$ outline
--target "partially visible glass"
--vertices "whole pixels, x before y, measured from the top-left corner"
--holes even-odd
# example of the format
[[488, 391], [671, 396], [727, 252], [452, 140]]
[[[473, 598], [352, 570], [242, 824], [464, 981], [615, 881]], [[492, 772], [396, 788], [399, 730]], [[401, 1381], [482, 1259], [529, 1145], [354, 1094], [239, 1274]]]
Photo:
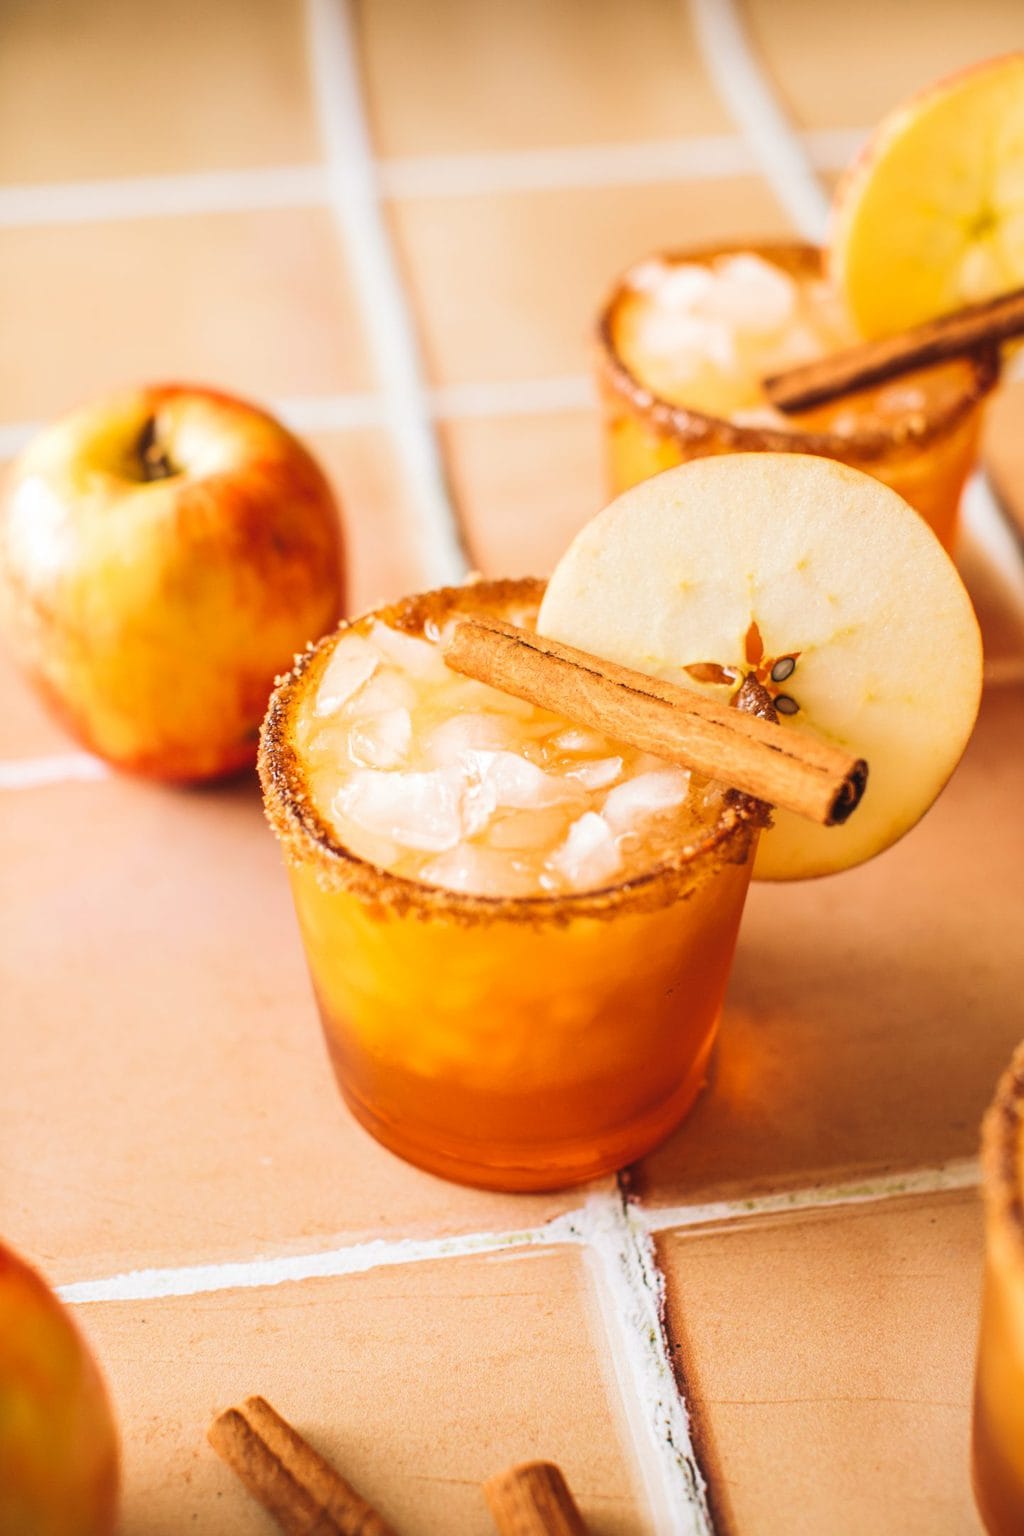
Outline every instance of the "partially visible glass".
[[[954, 546], [962, 488], [975, 463], [983, 402], [999, 377], [998, 353], [990, 348], [902, 379], [899, 393], [884, 385], [787, 418], [767, 410], [718, 415], [697, 387], [691, 397], [682, 389], [661, 393], [635, 360], [630, 367], [622, 332], [625, 309], [637, 291], [630, 287], [630, 275], [659, 261], [669, 271], [685, 266], [710, 267], [720, 259], [751, 254], [791, 277], [798, 286], [824, 281], [823, 251], [800, 243], [768, 243], [746, 246], [732, 245], [672, 253], [638, 265], [622, 276], [599, 316], [597, 373], [605, 420], [607, 461], [611, 488], [615, 495], [643, 479], [688, 460], [712, 454], [756, 451], [803, 452], [834, 458], [870, 474], [888, 484], [921, 513], [948, 550]], [[854, 337], [836, 336], [834, 345], [852, 344]]]
[[1020, 1045], [1000, 1082], [982, 1127], [983, 1188], [985, 1212], [985, 1268], [973, 1416], [973, 1477], [976, 1501], [990, 1536], [1020, 1536], [1024, 1529], [1024, 1044]]
[[[295, 905], [330, 1055], [342, 1094], [357, 1119], [381, 1142], [413, 1163], [460, 1182], [511, 1190], [554, 1188], [587, 1179], [632, 1161], [661, 1140], [687, 1113], [705, 1080], [765, 807], [728, 790], [700, 838], [641, 875], [597, 890], [525, 897], [471, 895], [401, 877], [357, 857], [343, 845], [314, 805], [302, 753], [303, 719], [337, 642], [334, 634], [304, 656], [274, 696], [264, 729], [260, 765], [269, 819], [283, 845]], [[378, 619], [415, 635], [462, 612], [504, 613], [538, 605], [542, 583], [479, 583], [411, 598], [341, 628], [342, 635]]]

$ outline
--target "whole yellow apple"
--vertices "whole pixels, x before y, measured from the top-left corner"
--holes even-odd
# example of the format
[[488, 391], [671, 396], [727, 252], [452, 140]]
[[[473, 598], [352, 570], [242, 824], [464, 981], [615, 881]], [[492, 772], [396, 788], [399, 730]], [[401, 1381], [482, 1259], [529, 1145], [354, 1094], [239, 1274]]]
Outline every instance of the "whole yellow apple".
[[118, 1482], [118, 1440], [112, 1412], [97, 1365], [69, 1313], [38, 1274], [0, 1242], [0, 1532], [18, 1536], [107, 1536], [114, 1529]]
[[282, 425], [251, 404], [205, 388], [170, 385], [128, 391], [79, 409], [38, 434], [13, 466], [0, 506], [0, 617], [17, 657], [85, 746], [124, 769], [175, 781], [199, 780], [231, 773], [255, 761], [258, 730], [276, 674], [288, 668], [295, 653], [336, 624], [344, 601], [340, 519], [329, 485], [310, 454]]

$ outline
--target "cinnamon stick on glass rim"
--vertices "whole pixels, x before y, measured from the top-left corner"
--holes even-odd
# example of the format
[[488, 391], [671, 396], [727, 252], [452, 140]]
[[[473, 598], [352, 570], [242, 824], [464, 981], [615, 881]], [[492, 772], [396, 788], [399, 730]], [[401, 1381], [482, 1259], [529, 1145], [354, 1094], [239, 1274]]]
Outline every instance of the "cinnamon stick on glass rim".
[[678, 764], [696, 770], [766, 802], [824, 825], [845, 823], [863, 797], [868, 763], [817, 737], [719, 703], [694, 690], [648, 676], [498, 620], [474, 617], [460, 621], [444, 651], [445, 662], [454, 670]]
[[768, 401], [783, 412], [805, 409], [902, 375], [913, 370], [953, 358], [1024, 333], [1024, 287], [1004, 295], [960, 309], [882, 339], [826, 355], [807, 364], [764, 379], [761, 384]]
[[226, 1410], [213, 1421], [207, 1435], [212, 1446], [256, 1498], [278, 1522], [286, 1536], [380, 1536], [395, 1536], [395, 1532], [361, 1497], [261, 1396], [252, 1396], [239, 1406]]

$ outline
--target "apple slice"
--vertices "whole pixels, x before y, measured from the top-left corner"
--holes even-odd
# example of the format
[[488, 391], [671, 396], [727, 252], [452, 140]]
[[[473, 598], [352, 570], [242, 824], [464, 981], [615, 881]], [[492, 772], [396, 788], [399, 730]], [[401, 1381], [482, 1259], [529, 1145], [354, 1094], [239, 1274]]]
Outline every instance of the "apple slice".
[[837, 188], [830, 232], [830, 269], [855, 324], [866, 337], [881, 336], [1024, 284], [1024, 52], [986, 61], [932, 87], [903, 104], [883, 120]]
[[862, 803], [844, 826], [824, 828], [781, 811], [762, 839], [754, 872], [763, 879], [796, 878], [830, 873], [872, 857], [904, 834], [929, 808], [956, 765], [970, 735], [981, 698], [981, 638], [970, 600], [952, 563], [926, 524], [896, 493], [875, 479], [834, 461], [805, 455], [757, 453], [702, 458], [644, 481], [618, 498], [581, 530], [553, 572], [537, 621], [541, 633], [614, 661], [727, 699], [751, 670], [769, 688], [786, 729], [808, 728], [868, 760], [870, 773]]

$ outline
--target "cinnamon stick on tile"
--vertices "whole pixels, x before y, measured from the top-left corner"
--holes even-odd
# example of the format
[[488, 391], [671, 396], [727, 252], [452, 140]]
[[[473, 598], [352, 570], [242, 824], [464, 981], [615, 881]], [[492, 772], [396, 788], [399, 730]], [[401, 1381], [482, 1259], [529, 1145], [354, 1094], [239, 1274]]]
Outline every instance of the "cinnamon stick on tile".
[[361, 1497], [261, 1396], [250, 1397], [239, 1407], [229, 1408], [214, 1420], [207, 1434], [211, 1445], [257, 1499], [279, 1523], [287, 1536], [396, 1536], [393, 1530]]
[[867, 763], [810, 734], [719, 703], [694, 690], [664, 682], [498, 620], [476, 617], [459, 622], [444, 652], [446, 663], [455, 670], [675, 763], [689, 767], [769, 803], [825, 825], [844, 823], [859, 803], [867, 779]]
[[587, 1529], [560, 1469], [551, 1462], [536, 1461], [516, 1465], [489, 1480], [484, 1486], [485, 1497], [501, 1536], [588, 1536]]
[[802, 410], [897, 377], [915, 369], [964, 355], [987, 344], [993, 345], [1024, 332], [1024, 287], [996, 298], [971, 305], [893, 335], [816, 359], [812, 362], [762, 380], [762, 387], [769, 402], [784, 412]]

